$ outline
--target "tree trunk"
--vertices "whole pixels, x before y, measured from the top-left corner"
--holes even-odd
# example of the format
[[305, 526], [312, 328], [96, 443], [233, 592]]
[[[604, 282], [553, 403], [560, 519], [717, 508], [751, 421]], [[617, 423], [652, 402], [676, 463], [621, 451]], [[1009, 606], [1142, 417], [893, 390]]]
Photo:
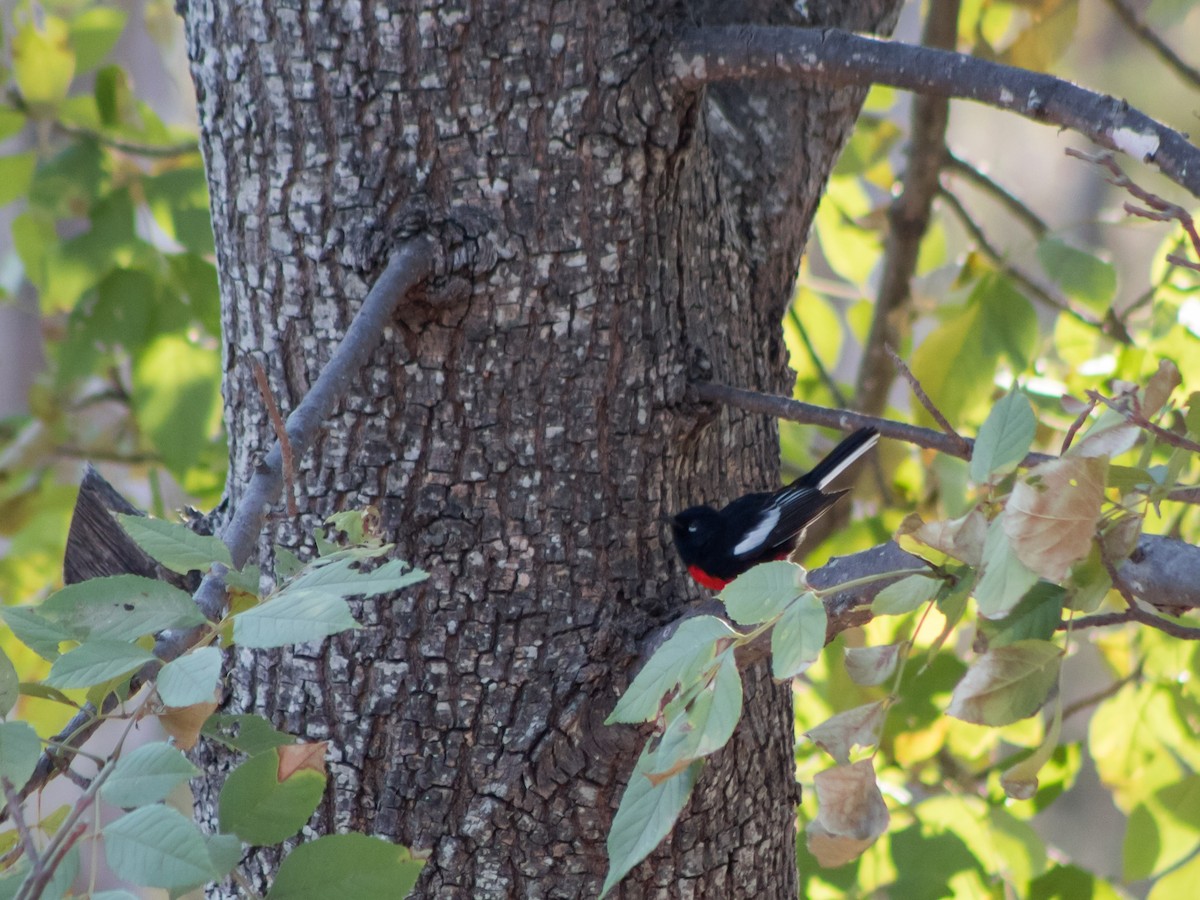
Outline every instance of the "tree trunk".
[[[707, 377], [768, 390], [788, 389], [780, 323], [821, 186], [862, 101], [859, 91], [817, 92], [750, 85], [690, 95], [671, 83], [670, 37], [676, 24], [730, 20], [729, 3], [692, 11], [667, 3], [574, 4], [478, 2], [443, 8], [404, 3], [234, 4], [189, 0], [185, 14], [210, 185], [223, 304], [231, 502], [273, 436], [247, 362], [261, 357], [285, 414], [315, 380], [398, 237], [424, 227], [439, 235], [459, 273], [402, 308], [360, 380], [297, 471], [301, 521], [276, 508], [264, 543], [303, 549], [316, 522], [338, 509], [374, 504], [399, 555], [432, 573], [425, 585], [358, 610], [365, 629], [284, 655], [242, 653], [228, 706], [261, 712], [300, 737], [331, 741], [332, 791], [313, 828], [372, 832], [431, 853], [417, 894], [428, 897], [594, 897], [606, 869], [605, 834], [644, 734], [600, 724], [634, 672], [640, 640], [698, 594], [676, 562], [660, 514], [769, 485], [778, 477], [774, 424], [688, 402], [687, 380]], [[623, 896], [795, 896], [791, 693], [759, 669], [746, 674], [746, 716], [730, 746], [711, 761], [674, 835], [624, 882]], [[890, 27], [896, 0], [808, 5], [814, 20], [857, 28]], [[216, 797], [210, 784], [198, 796], [211, 816]], [[766, 20], [750, 3], [735, 20]]]

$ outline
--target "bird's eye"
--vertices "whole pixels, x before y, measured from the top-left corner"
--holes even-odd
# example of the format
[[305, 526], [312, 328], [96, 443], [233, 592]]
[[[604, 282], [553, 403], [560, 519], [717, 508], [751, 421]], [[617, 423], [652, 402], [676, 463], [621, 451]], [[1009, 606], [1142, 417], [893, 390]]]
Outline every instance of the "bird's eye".
[[687, 529], [689, 533], [696, 533], [699, 529], [699, 523], [694, 522], [689, 524]]

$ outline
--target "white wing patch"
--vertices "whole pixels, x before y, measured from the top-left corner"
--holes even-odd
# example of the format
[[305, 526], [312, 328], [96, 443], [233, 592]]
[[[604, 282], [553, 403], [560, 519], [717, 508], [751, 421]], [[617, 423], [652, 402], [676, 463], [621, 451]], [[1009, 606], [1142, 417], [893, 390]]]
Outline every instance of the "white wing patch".
[[777, 505], [767, 509], [759, 522], [733, 549], [733, 555], [740, 556], [747, 554], [759, 548], [771, 533], [779, 520], [781, 511]]

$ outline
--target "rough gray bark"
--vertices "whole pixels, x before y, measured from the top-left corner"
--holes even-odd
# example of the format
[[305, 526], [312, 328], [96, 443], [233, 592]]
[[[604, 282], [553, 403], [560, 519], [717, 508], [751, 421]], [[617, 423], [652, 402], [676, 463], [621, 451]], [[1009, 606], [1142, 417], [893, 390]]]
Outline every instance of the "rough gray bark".
[[[313, 382], [398, 234], [431, 227], [463, 264], [460, 274], [401, 311], [370, 367], [297, 473], [303, 521], [274, 512], [270, 540], [301, 549], [314, 522], [337, 509], [374, 503], [400, 555], [432, 573], [421, 589], [360, 608], [363, 631], [285, 655], [244, 654], [231, 687], [230, 707], [262, 711], [291, 733], [331, 741], [333, 786], [315, 831], [359, 829], [430, 851], [421, 897], [582, 897], [595, 895], [604, 874], [607, 827], [644, 734], [600, 724], [629, 678], [640, 639], [692, 597], [658, 516], [702, 499], [716, 501], [774, 481], [778, 448], [770, 422], [687, 403], [686, 381], [700, 376], [777, 391], [787, 378], [779, 324], [820, 189], [857, 112], [861, 91], [815, 92], [744, 84], [697, 96], [672, 85], [662, 64], [675, 25], [718, 20], [717, 15], [660, 2], [577, 4], [479, 2], [449, 9], [400, 3], [234, 4], [190, 0], [185, 15], [209, 178], [222, 292], [232, 502], [272, 434], [245, 358], [261, 353], [285, 413]], [[623, 896], [795, 896], [791, 695], [758, 669], [746, 675], [746, 716], [729, 748], [712, 760], [675, 834], [622, 885]], [[889, 27], [895, 1], [808, 5], [814, 20], [856, 28]], [[766, 3], [719, 8], [721, 21], [771, 21], [757, 9], [788, 9]], [[211, 813], [216, 798], [210, 784], [199, 796]]]

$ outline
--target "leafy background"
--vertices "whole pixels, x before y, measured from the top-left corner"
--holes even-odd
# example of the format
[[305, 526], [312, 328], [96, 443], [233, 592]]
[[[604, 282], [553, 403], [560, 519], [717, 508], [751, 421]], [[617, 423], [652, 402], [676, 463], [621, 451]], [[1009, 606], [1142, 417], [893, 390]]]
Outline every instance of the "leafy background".
[[[43, 358], [34, 373], [15, 355], [3, 361], [5, 383], [30, 383], [18, 409], [0, 420], [0, 599], [7, 605], [32, 603], [56, 587], [81, 459], [92, 459], [157, 515], [170, 515], [185, 499], [206, 510], [220, 500], [227, 457], [221, 433], [218, 299], [202, 163], [188, 119], [145, 100], [158, 81], [144, 69], [147, 46], [175, 63], [164, 79], [180, 85], [178, 23], [166, 1], [135, 8], [66, 0], [12, 5], [1, 26], [8, 56], [0, 75], [0, 197], [9, 223], [0, 239], [0, 287], [8, 323], [26, 314]], [[873, 758], [893, 820], [889, 832], [853, 863], [822, 869], [799, 840], [799, 866], [806, 896], [1114, 896], [1187, 897], [1200, 874], [1200, 708], [1196, 646], [1135, 625], [1078, 635], [1064, 669], [1063, 740], [1048, 761], [1033, 799], [1011, 801], [999, 785], [1003, 766], [1041, 743], [1049, 723], [1037, 716], [994, 730], [945, 716], [951, 691], [966, 670], [972, 634], [953, 632], [936, 648], [941, 626], [935, 611], [917, 636], [917, 654]], [[1068, 141], [1053, 131], [988, 110], [955, 104], [948, 143], [960, 159], [986, 170], [1026, 205], [1025, 214], [952, 165], [921, 248], [909, 333], [899, 350], [931, 397], [962, 434], [974, 434], [998, 399], [1019, 382], [1034, 405], [1038, 445], [1053, 452], [1075, 415], [1061, 398], [1111, 388], [1115, 379], [1143, 385], [1167, 357], [1181, 369], [1179, 416], [1200, 386], [1200, 304], [1195, 273], [1164, 261], [1182, 242], [1177, 226], [1127, 217], [1099, 170], [1061, 154]], [[841, 406], [852, 390], [883, 262], [885, 212], [906, 162], [910, 98], [877, 88], [828, 187], [784, 330], [796, 375], [795, 397]], [[959, 16], [959, 49], [1072, 78], [1123, 97], [1172, 126], [1192, 131], [1197, 91], [1130, 35], [1106, 2], [967, 0]], [[962, 514], [971, 502], [966, 463], [892, 444], [884, 450], [884, 478], [868, 474], [856, 488], [853, 517], [807, 559], [808, 565], [888, 539], [913, 508], [931, 520]], [[812, 785], [828, 761], [804, 734], [837, 713], [879, 700], [887, 691], [849, 678], [846, 651], [890, 644], [912, 633], [912, 618], [882, 616], [828, 646], [796, 687], [797, 775], [806, 788], [801, 824], [818, 816]], [[1151, 27], [1184, 50], [1200, 38], [1200, 13], [1184, 0], [1157, 0], [1141, 12]], [[829, 445], [808, 428], [781, 425], [785, 475], [804, 470]], [[1146, 530], [1196, 540], [1199, 510], [1167, 503], [1144, 508]], [[66, 718], [62, 705], [25, 694], [13, 713], [47, 736]], [[45, 677], [49, 665], [5, 632], [0, 643], [25, 682]], [[900, 383], [892, 388], [887, 416], [925, 422]], [[1188, 202], [1144, 168], [1128, 168], [1138, 182], [1178, 202]], [[1143, 460], [1134, 449], [1123, 462], [1167, 474], [1165, 450]], [[1120, 321], [1132, 338], [1121, 342], [1084, 319]], [[911, 5], [900, 36], [914, 38], [920, 10]], [[1168, 474], [1195, 485], [1195, 460]], [[136, 79], [125, 43], [141, 40]]]

